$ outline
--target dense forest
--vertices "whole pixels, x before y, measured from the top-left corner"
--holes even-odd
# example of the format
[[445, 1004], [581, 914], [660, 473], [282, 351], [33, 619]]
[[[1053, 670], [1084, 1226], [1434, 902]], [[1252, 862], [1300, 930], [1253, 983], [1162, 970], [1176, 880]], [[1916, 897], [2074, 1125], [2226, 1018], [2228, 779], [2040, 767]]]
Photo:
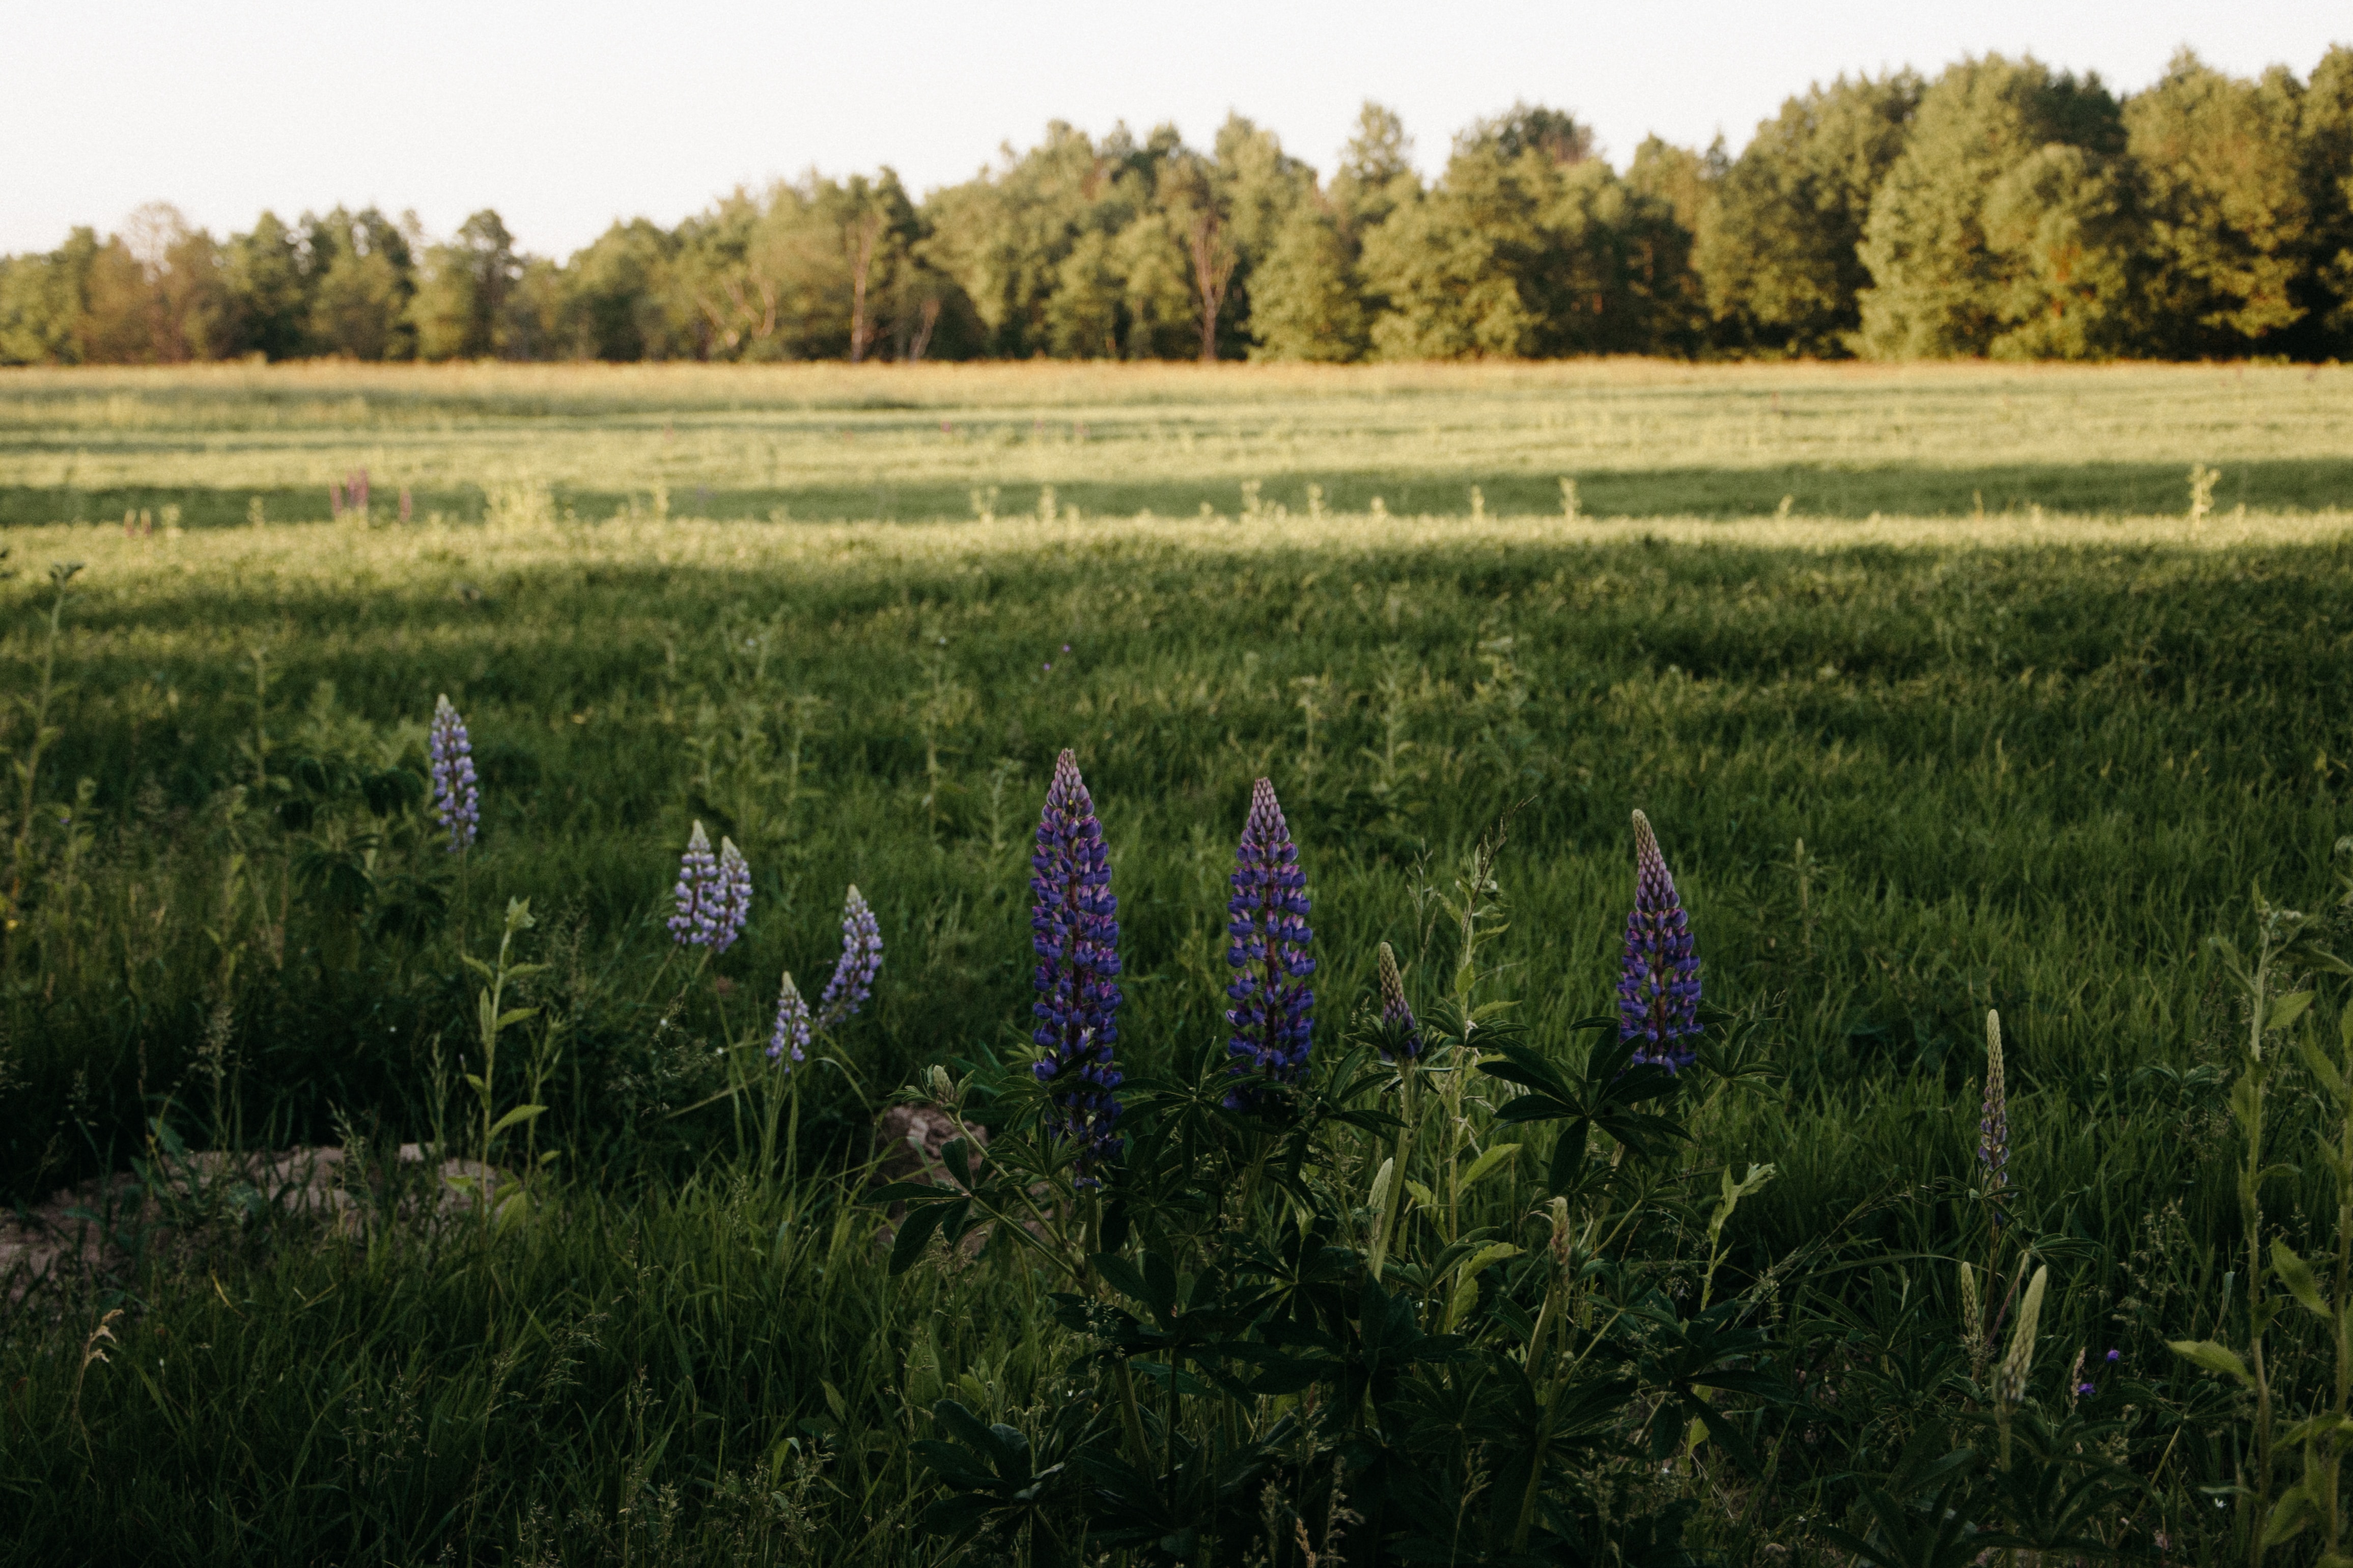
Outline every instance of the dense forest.
[[1458, 133], [1440, 175], [1425, 182], [1398, 115], [1369, 102], [1329, 179], [1238, 114], [1201, 150], [1169, 128], [1095, 137], [1057, 121], [1039, 145], [918, 201], [891, 171], [739, 190], [673, 228], [629, 220], [562, 262], [522, 253], [495, 211], [478, 212], [442, 242], [374, 208], [259, 221], [220, 240], [160, 204], [140, 209], [111, 237], [77, 227], [57, 251], [0, 258], [0, 363], [171, 363], [225, 358], [724, 360], [1090, 357], [1332, 361], [1598, 354], [2062, 358], [2353, 357], [2353, 47], [2337, 47], [2302, 81], [2285, 68], [2237, 79], [2182, 52], [2158, 83], [2130, 96], [2028, 58], [1971, 58], [1928, 80], [1910, 71], [1817, 86], [1786, 102], [1736, 155], [1646, 140], [1619, 170], [1573, 114], [1524, 104]]

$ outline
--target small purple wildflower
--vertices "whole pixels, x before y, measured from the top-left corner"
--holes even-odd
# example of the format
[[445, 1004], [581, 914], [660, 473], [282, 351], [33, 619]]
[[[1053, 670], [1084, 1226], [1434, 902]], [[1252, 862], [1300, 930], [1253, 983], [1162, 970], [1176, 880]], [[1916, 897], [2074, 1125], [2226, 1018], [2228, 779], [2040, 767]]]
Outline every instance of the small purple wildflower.
[[1082, 1173], [1112, 1152], [1117, 1142], [1113, 1127], [1122, 1109], [1113, 1092], [1123, 1081], [1112, 1051], [1117, 1037], [1116, 1011], [1122, 1000], [1116, 906], [1101, 826], [1071, 750], [1061, 752], [1043, 805], [1032, 859], [1033, 943], [1036, 953], [1033, 1041], [1048, 1054], [1032, 1068], [1058, 1107], [1055, 1133], [1079, 1146]]
[[2096, 1393], [2096, 1387], [2094, 1384], [2089, 1381], [2084, 1381], [2077, 1385], [2076, 1393], [2080, 1396], [2091, 1396]]
[[1422, 1044], [1417, 1021], [1407, 1000], [1402, 979], [1390, 945], [1384, 941], [1377, 948], [1377, 978], [1381, 999], [1380, 1021], [1383, 1027], [1382, 1051], [1385, 1058], [1389, 1057], [1389, 1046], [1395, 1044], [1407, 1060], [1418, 1058]]
[[793, 1065], [806, 1060], [806, 1052], [811, 1041], [812, 1025], [810, 1008], [797, 989], [790, 972], [785, 973], [771, 1037], [766, 1055], [789, 1073]]
[[2105, 1361], [2111, 1366], [2116, 1365], [2121, 1360], [2121, 1350], [2112, 1348], [2105, 1352]]
[[675, 911], [667, 925], [678, 943], [706, 947], [714, 954], [724, 952], [741, 933], [747, 920], [752, 887], [748, 865], [730, 839], [723, 837], [720, 852], [714, 857], [702, 822], [694, 822], [674, 890]]
[[1700, 994], [1699, 966], [1686, 917], [1648, 818], [1639, 810], [1632, 813], [1637, 864], [1637, 898], [1626, 923], [1623, 966], [1620, 986], [1620, 1041], [1639, 1041], [1632, 1058], [1679, 1072], [1695, 1059]]
[[476, 838], [479, 823], [479, 794], [467, 727], [445, 694], [438, 698], [428, 731], [429, 771], [435, 815], [448, 833], [448, 853], [462, 854]]
[[881, 958], [882, 946], [878, 921], [855, 885], [849, 887], [842, 921], [843, 949], [836, 968], [820, 998], [818, 1026], [830, 1030], [854, 1015], [869, 997]]
[[[1314, 995], [1306, 984], [1316, 965], [1307, 950], [1313, 932], [1305, 921], [1311, 906], [1296, 850], [1271, 781], [1257, 780], [1231, 879], [1228, 963], [1237, 973], [1226, 994], [1234, 1005], [1227, 1011], [1234, 1072], [1257, 1071], [1283, 1085], [1296, 1085], [1304, 1077], [1310, 1047]], [[1239, 1091], [1228, 1097], [1228, 1105], [1240, 1108], [1246, 1100]]]

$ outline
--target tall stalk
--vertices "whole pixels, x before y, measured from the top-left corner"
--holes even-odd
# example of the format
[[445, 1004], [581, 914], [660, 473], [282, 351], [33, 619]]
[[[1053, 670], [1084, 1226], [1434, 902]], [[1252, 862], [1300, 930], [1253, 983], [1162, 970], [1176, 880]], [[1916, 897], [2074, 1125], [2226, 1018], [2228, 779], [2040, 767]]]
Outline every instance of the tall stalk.
[[20, 787], [4, 930], [0, 930], [0, 974], [13, 975], [15, 968], [15, 937], [22, 921], [22, 901], [30, 852], [30, 836], [37, 800], [40, 762], [48, 742], [62, 732], [47, 721], [56, 692], [55, 666], [68, 584], [82, 568], [82, 563], [54, 563], [48, 571], [53, 592], [39, 679], [29, 705], [32, 722], [31, 737], [26, 754], [14, 763]]

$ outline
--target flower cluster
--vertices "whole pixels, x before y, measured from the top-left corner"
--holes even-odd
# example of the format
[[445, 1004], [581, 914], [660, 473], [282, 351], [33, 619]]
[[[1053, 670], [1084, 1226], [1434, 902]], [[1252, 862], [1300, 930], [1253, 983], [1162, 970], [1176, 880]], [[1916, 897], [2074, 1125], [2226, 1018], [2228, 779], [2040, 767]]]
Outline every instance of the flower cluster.
[[435, 815], [448, 833], [449, 853], [463, 853], [475, 840], [479, 825], [479, 795], [467, 726], [445, 694], [438, 700], [428, 732], [429, 772]]
[[840, 958], [820, 998], [818, 1023], [820, 1027], [831, 1029], [853, 1016], [868, 998], [880, 966], [882, 946], [878, 921], [854, 884], [848, 889], [842, 921], [843, 946]]
[[[1232, 1004], [1226, 1017], [1233, 1031], [1229, 1045], [1235, 1072], [1256, 1071], [1282, 1085], [1295, 1085], [1305, 1077], [1314, 997], [1306, 983], [1316, 965], [1308, 954], [1310, 902], [1296, 851], [1271, 781], [1257, 780], [1231, 879], [1228, 962], [1237, 973], [1226, 992]], [[1229, 1106], [1244, 1103], [1240, 1093], [1228, 1097]]]
[[719, 852], [714, 858], [702, 822], [695, 821], [674, 889], [675, 910], [667, 926], [679, 943], [706, 947], [713, 954], [724, 952], [741, 934], [748, 918], [753, 884], [747, 863], [731, 839], [723, 837]]
[[767, 1054], [769, 1058], [789, 1072], [793, 1065], [806, 1059], [806, 1053], [811, 1040], [812, 1027], [810, 1009], [798, 990], [789, 971], [784, 976]]
[[1113, 1127], [1122, 1109], [1113, 1094], [1123, 1077], [1113, 1060], [1120, 1001], [1117, 912], [1102, 831], [1072, 752], [1060, 752], [1042, 810], [1032, 858], [1033, 944], [1036, 954], [1033, 1041], [1047, 1054], [1033, 1068], [1057, 1106], [1056, 1133], [1080, 1147], [1082, 1170], [1109, 1155], [1117, 1141]]
[[1701, 985], [1693, 938], [1670, 873], [1646, 816], [1639, 809], [1632, 814], [1636, 847], [1637, 886], [1635, 904], [1627, 920], [1620, 987], [1620, 1040], [1638, 1042], [1632, 1058], [1678, 1072], [1695, 1059]]
[[1382, 1052], [1388, 1058], [1393, 1046], [1397, 1054], [1410, 1061], [1419, 1056], [1422, 1044], [1418, 1024], [1406, 997], [1402, 978], [1390, 945], [1384, 941], [1377, 948], [1377, 979], [1381, 1001]]
[[1987, 1016], [1988, 1063], [1981, 1108], [1980, 1132], [1978, 1154], [1986, 1193], [1994, 1201], [1993, 1218], [1998, 1226], [2002, 1216], [1999, 1199], [2007, 1187], [2008, 1136], [2004, 1055], [1999, 1014], [1989, 1008]]

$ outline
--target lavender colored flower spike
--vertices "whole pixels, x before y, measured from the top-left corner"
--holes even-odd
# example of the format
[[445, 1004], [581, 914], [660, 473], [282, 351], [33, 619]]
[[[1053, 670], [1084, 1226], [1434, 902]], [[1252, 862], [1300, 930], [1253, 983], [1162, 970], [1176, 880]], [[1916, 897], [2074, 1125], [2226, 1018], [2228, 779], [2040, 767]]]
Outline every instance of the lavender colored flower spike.
[[[1296, 1085], [1305, 1075], [1312, 1030], [1314, 994], [1306, 983], [1316, 966], [1307, 951], [1313, 933], [1305, 921], [1311, 906], [1296, 850], [1270, 780], [1257, 780], [1230, 883], [1228, 963], [1237, 972], [1226, 993], [1233, 1005], [1227, 1013], [1235, 1072], [1258, 1071], [1284, 1085]], [[1243, 1103], [1239, 1093], [1229, 1097], [1229, 1105]]]
[[784, 976], [767, 1056], [788, 1073], [796, 1064], [806, 1060], [806, 1052], [811, 1041], [812, 1020], [809, 1006], [799, 992], [789, 971]]
[[1637, 1041], [1632, 1060], [1655, 1064], [1676, 1073], [1694, 1061], [1700, 1026], [1696, 1015], [1702, 989], [1694, 942], [1672, 878], [1647, 818], [1639, 809], [1632, 816], [1636, 845], [1637, 889], [1635, 904], [1627, 920], [1620, 994], [1621, 1041]]
[[1383, 1055], [1388, 1056], [1389, 1045], [1395, 1045], [1407, 1060], [1419, 1058], [1422, 1044], [1417, 1021], [1407, 1000], [1403, 982], [1390, 945], [1384, 941], [1377, 948], [1377, 978], [1381, 999], [1380, 1019], [1384, 1031]]
[[688, 847], [682, 856], [674, 894], [675, 911], [667, 923], [674, 941], [686, 945], [710, 945], [710, 934], [714, 928], [720, 869], [701, 821], [693, 824]]
[[1043, 807], [1032, 858], [1033, 944], [1036, 954], [1033, 1041], [1047, 1053], [1033, 1070], [1051, 1089], [1057, 1134], [1080, 1146], [1082, 1173], [1113, 1152], [1121, 1108], [1113, 1092], [1123, 1079], [1113, 1059], [1117, 1009], [1122, 1000], [1116, 909], [1101, 828], [1072, 752], [1060, 752]]
[[1994, 1223], [2000, 1224], [2000, 1196], [2007, 1187], [2008, 1137], [2004, 1054], [1998, 1012], [1989, 1009], [1987, 1016], [1988, 1066], [1983, 1094], [1978, 1157], [1987, 1194], [1995, 1199]]
[[723, 952], [740, 936], [747, 922], [753, 888], [748, 864], [732, 839], [723, 837], [718, 858], [710, 925], [710, 944], [714, 953]]
[[854, 884], [848, 890], [842, 922], [843, 949], [836, 968], [819, 1000], [818, 1026], [831, 1029], [853, 1016], [869, 997], [881, 963], [882, 947], [878, 921]]
[[463, 853], [476, 838], [479, 823], [479, 795], [467, 727], [445, 694], [438, 698], [428, 731], [429, 772], [435, 814], [448, 834], [448, 851], [453, 854]]

